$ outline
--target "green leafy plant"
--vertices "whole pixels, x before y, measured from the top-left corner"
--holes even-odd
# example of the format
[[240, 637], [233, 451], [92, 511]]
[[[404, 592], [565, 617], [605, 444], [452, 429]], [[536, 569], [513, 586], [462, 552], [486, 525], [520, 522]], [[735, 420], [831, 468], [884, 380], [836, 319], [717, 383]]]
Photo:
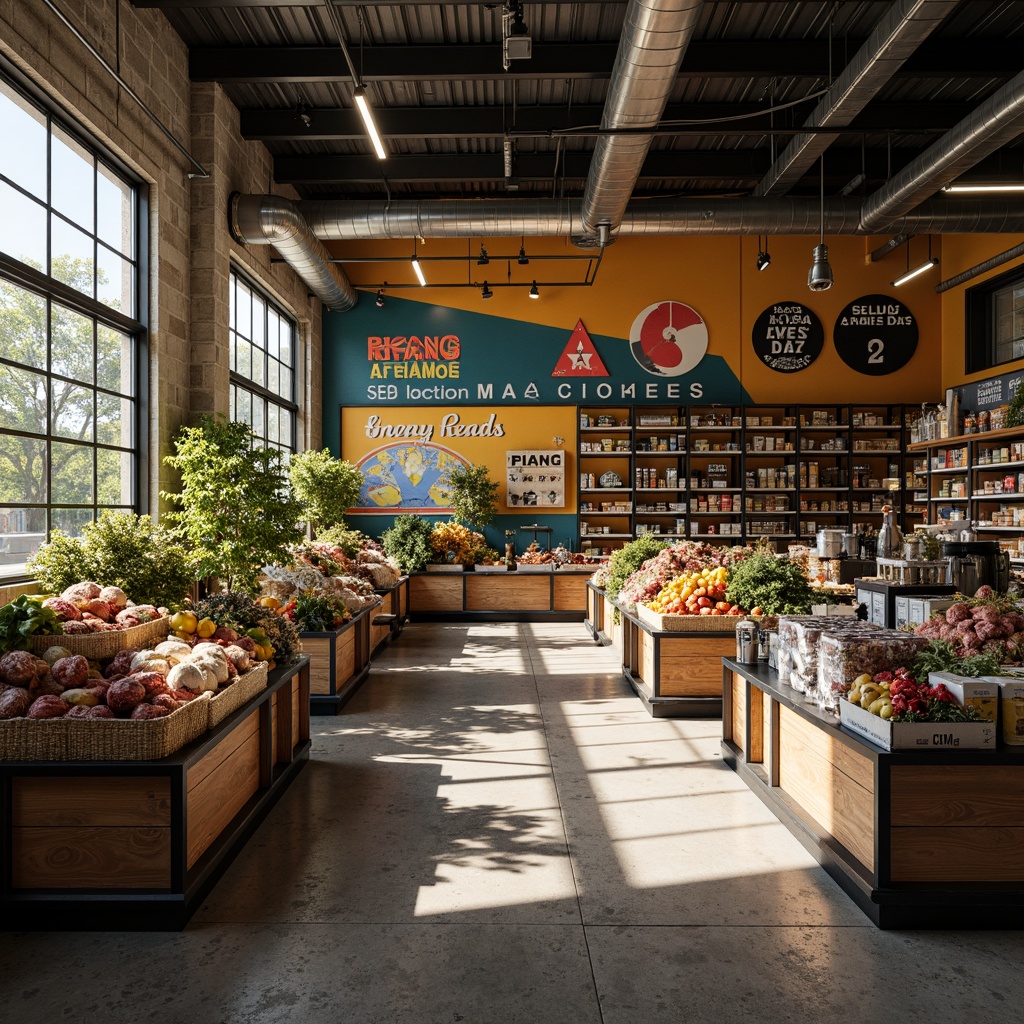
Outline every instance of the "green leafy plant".
[[958, 654], [953, 643], [942, 640], [931, 640], [915, 656], [910, 666], [912, 676], [918, 681], [927, 682], [930, 672], [951, 672], [961, 676], [974, 677], [999, 675], [1000, 661], [992, 654], [978, 653], [963, 657]]
[[765, 615], [790, 614], [806, 614], [814, 603], [827, 603], [827, 598], [817, 596], [797, 563], [780, 560], [771, 551], [759, 549], [730, 569], [726, 600], [750, 611], [758, 609]]
[[668, 546], [664, 541], [660, 541], [650, 536], [643, 536], [626, 544], [611, 555], [607, 582], [605, 587], [606, 593], [610, 598], [615, 598], [628, 577], [641, 567], [648, 559], [652, 558]]
[[293, 493], [304, 506], [302, 517], [309, 523], [314, 536], [319, 538], [322, 530], [343, 523], [345, 512], [358, 501], [364, 477], [351, 463], [333, 457], [329, 449], [310, 450], [294, 454], [287, 469]]
[[256, 593], [259, 588], [258, 578], [261, 566], [288, 560], [288, 546], [301, 540], [302, 533], [297, 524], [303, 510], [300, 502], [290, 493], [278, 451], [262, 447], [247, 425], [205, 415], [197, 427], [183, 427], [175, 441], [176, 454], [165, 458], [166, 463], [181, 473], [182, 491], [162, 495], [174, 501], [178, 509], [166, 515], [179, 537], [196, 551], [199, 577], [219, 577], [228, 589]]
[[433, 556], [430, 540], [433, 527], [429, 521], [421, 517], [413, 515], [401, 515], [396, 517], [392, 527], [384, 532], [381, 538], [385, 553], [408, 572], [421, 571], [432, 560]]
[[1010, 402], [1004, 418], [1004, 426], [1009, 427], [1016, 427], [1024, 424], [1024, 387], [1019, 387]]
[[467, 467], [459, 466], [450, 472], [447, 482], [449, 488], [450, 502], [453, 512], [453, 518], [457, 523], [482, 529], [492, 522], [497, 512], [497, 496], [500, 486], [490, 479], [488, 467], [480, 464]]
[[57, 529], [27, 565], [44, 591], [57, 593], [75, 583], [90, 580], [104, 586], [118, 586], [135, 601], [172, 606], [184, 600], [197, 576], [196, 560], [190, 552], [176, 542], [170, 531], [154, 523], [150, 516], [109, 510], [100, 514], [97, 520], [84, 526], [81, 538], [70, 538]]
[[300, 632], [323, 632], [335, 630], [349, 617], [343, 602], [323, 596], [302, 592], [294, 597], [294, 607], [288, 614]]
[[62, 634], [60, 621], [52, 610], [42, 606], [43, 598], [38, 596], [21, 595], [12, 602], [0, 608], [0, 653], [12, 650], [28, 649], [29, 638], [34, 635]]

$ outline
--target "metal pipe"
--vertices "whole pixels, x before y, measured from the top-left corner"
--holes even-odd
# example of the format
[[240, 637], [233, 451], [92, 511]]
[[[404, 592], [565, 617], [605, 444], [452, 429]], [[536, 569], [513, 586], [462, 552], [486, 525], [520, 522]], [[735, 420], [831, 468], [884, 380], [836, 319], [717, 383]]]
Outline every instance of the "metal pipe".
[[951, 289], [1013, 259], [1024, 255], [1024, 241], [1001, 253], [986, 260], [948, 279], [941, 281], [936, 287], [936, 292], [943, 292]]

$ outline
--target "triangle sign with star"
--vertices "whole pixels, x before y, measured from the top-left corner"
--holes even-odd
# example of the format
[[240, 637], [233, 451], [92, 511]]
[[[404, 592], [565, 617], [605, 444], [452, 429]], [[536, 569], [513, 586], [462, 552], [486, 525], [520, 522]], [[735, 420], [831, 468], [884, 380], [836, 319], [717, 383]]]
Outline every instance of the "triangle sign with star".
[[580, 318], [564, 350], [551, 373], [552, 377], [574, 376], [579, 377], [606, 377], [610, 376]]

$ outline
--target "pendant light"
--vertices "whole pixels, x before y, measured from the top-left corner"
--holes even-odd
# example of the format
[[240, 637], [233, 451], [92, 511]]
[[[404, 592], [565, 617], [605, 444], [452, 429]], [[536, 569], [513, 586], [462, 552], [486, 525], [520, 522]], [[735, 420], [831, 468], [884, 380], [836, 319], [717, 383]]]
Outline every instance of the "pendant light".
[[761, 242], [761, 236], [758, 235], [758, 250], [756, 265], [758, 272], [763, 271], [769, 267], [771, 263], [771, 257], [768, 251], [767, 235], [764, 236], [764, 243], [763, 248]]
[[813, 248], [812, 265], [808, 274], [807, 284], [809, 289], [816, 292], [828, 290], [834, 284], [834, 275], [828, 259], [828, 249], [824, 241], [824, 171], [822, 158], [820, 162], [820, 231], [819, 244]]
[[905, 273], [891, 282], [892, 286], [897, 287], [906, 283], [939, 264], [939, 259], [932, 256], [931, 247], [931, 237], [929, 234], [928, 239], [928, 259], [919, 265], [911, 269], [909, 263], [909, 251], [910, 243], [908, 238], [907, 247], [907, 269]]

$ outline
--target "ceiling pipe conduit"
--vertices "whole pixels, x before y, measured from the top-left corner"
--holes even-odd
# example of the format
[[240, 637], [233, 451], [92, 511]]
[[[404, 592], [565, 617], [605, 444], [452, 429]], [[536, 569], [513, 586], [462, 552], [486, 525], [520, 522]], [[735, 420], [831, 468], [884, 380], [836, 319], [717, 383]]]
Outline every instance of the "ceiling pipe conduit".
[[880, 90], [958, 4], [959, 0], [900, 0], [887, 10], [861, 48], [832, 84], [805, 122], [808, 134], [793, 137], [754, 192], [756, 196], [780, 195], [789, 191], [812, 167], [816, 159], [831, 146], [837, 136], [833, 134], [815, 134], [817, 129], [845, 127], [875, 98]]
[[[324, 241], [372, 240], [386, 238], [567, 237], [581, 230], [581, 201], [500, 199], [496, 200], [306, 201], [297, 204], [310, 229]], [[782, 197], [766, 199], [691, 199], [641, 200], [629, 204], [620, 223], [620, 236], [760, 234], [816, 236], [819, 232], [819, 200], [815, 197]], [[932, 199], [892, 223], [894, 230], [906, 233], [991, 233], [1024, 231], [1024, 201], [994, 196], [962, 198], [944, 197]], [[863, 235], [861, 200], [839, 197], [825, 201], [824, 230], [833, 235]]]
[[1021, 72], [973, 111], [920, 156], [897, 173], [888, 183], [865, 200], [861, 228], [866, 233], [879, 233], [887, 229], [926, 198], [1019, 135], [1024, 125], [1024, 72]]
[[[622, 129], [655, 128], [661, 119], [675, 84], [686, 49], [693, 35], [701, 5], [700, 0], [631, 0], [626, 12], [601, 121], [601, 129]], [[628, 204], [654, 135], [645, 134], [600, 136], [597, 140], [582, 198], [582, 233], [573, 241], [581, 246], [603, 245], [602, 239], [612, 240]]]
[[295, 203], [285, 198], [272, 195], [244, 195], [234, 192], [229, 199], [229, 228], [233, 237], [241, 244], [272, 245], [306, 285], [329, 309], [346, 312], [356, 304], [357, 294], [344, 272], [330, 261], [331, 257], [317, 235], [312, 232]]

